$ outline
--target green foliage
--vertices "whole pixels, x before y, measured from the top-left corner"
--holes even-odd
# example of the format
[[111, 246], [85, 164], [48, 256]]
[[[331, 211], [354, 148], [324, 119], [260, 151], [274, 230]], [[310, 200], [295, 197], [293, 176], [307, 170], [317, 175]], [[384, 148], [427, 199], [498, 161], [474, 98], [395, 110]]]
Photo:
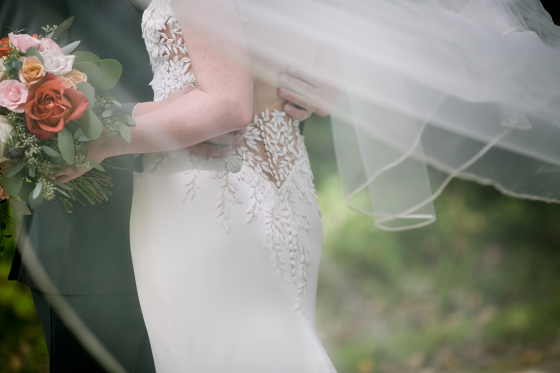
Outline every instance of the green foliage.
[[454, 181], [435, 202], [437, 221], [428, 227], [397, 233], [384, 232], [375, 228], [373, 219], [353, 212], [345, 207], [339, 181], [335, 173], [334, 154], [325, 121], [315, 118], [306, 124], [305, 134], [322, 210], [325, 241], [320, 272], [317, 308], [317, 330], [339, 373], [492, 372], [540, 371], [545, 372], [560, 371], [560, 256], [557, 246], [560, 241], [560, 206], [508, 198], [491, 189], [468, 182]]
[[[6, 252], [0, 259], [0, 371], [8, 373], [48, 373], [48, 355], [40, 323], [36, 313], [29, 288], [14, 281], [8, 281], [7, 278], [14, 253], [14, 242], [12, 237], [5, 240]], [[7, 230], [11, 231], [13, 227], [8, 226]], [[6, 209], [3, 204], [0, 208]]]
[[34, 47], [30, 47], [32, 48], [28, 48], [25, 54], [27, 56], [34, 56], [38, 58], [42, 65], [43, 64], [44, 66], [44, 60], [40, 53], [38, 49]]

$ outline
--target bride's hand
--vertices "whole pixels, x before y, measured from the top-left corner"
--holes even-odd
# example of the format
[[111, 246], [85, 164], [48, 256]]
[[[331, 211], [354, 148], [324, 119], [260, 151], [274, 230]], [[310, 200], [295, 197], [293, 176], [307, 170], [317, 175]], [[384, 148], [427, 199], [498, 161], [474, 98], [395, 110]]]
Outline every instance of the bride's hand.
[[[86, 142], [87, 152], [87, 158], [90, 159], [99, 164], [105, 159], [111, 156], [106, 150], [105, 141], [106, 137], [102, 137], [99, 139], [94, 141], [90, 141]], [[76, 172], [70, 168], [66, 168], [65, 172], [59, 170], [56, 175], [56, 180], [60, 182], [65, 183], [74, 179], [82, 175], [88, 171], [92, 169], [92, 167], [86, 168], [80, 168], [78, 167]]]

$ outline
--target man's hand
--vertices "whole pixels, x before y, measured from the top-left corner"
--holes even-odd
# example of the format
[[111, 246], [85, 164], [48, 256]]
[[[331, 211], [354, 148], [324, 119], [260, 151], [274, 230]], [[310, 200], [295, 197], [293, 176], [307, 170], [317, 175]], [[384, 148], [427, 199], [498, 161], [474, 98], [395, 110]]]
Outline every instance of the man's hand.
[[301, 121], [308, 119], [314, 111], [318, 116], [329, 116], [330, 108], [338, 98], [338, 90], [331, 87], [323, 83], [309, 71], [300, 67], [290, 66], [285, 73], [279, 74], [279, 80], [283, 87], [278, 89], [278, 95], [290, 102], [282, 107], [286, 113]]

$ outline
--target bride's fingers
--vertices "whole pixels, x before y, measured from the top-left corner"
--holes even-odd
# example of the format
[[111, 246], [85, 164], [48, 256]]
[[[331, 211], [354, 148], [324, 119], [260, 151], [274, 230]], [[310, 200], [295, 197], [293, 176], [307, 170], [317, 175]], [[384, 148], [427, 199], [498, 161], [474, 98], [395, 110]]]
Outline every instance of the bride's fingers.
[[55, 176], [55, 177], [58, 182], [65, 183], [74, 179], [82, 175], [91, 169], [91, 167], [87, 169], [84, 169], [78, 168], [78, 171], [75, 171], [69, 168], [66, 169], [66, 172], [63, 173], [60, 169]]
[[186, 148], [187, 151], [199, 153], [199, 154], [213, 157], [218, 158], [222, 158], [232, 154], [234, 150], [230, 147], [219, 147], [206, 143], [199, 143], [201, 144], [194, 145]]

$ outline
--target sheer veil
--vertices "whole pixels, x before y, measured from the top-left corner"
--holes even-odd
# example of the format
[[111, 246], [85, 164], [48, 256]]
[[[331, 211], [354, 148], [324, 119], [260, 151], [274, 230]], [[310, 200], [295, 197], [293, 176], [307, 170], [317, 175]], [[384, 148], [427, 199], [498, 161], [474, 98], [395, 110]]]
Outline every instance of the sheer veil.
[[[435, 219], [432, 202], [455, 176], [493, 186], [509, 196], [560, 203], [560, 31], [538, 0], [224, 0], [225, 6], [235, 6], [244, 29], [250, 52], [255, 77], [278, 85], [278, 74], [291, 65], [310, 69], [316, 80], [338, 94], [312, 98], [330, 108], [337, 159], [346, 203], [351, 209], [374, 216], [378, 227], [387, 230], [399, 230], [427, 225]], [[193, 13], [190, 21], [197, 22], [209, 32], [223, 32], [227, 38], [230, 31]], [[141, 6], [150, 0], [133, 0]], [[333, 96], [339, 97], [337, 102], [330, 102]], [[176, 4], [186, 0], [173, 0]]]
[[[378, 227], [387, 230], [399, 230], [427, 225], [435, 219], [432, 203], [452, 178], [458, 177], [492, 185], [507, 195], [550, 202], [560, 202], [560, 31], [538, 0], [293, 0], [241, 0], [244, 5], [242, 19], [267, 30], [266, 35], [247, 32], [250, 46], [262, 73], [274, 81], [276, 73], [266, 61], [274, 61], [281, 65], [292, 64], [310, 68], [322, 82], [340, 92], [338, 103], [331, 108], [334, 139], [345, 198], [349, 208], [374, 216]], [[309, 58], [309, 50], [314, 50], [314, 59]]]

